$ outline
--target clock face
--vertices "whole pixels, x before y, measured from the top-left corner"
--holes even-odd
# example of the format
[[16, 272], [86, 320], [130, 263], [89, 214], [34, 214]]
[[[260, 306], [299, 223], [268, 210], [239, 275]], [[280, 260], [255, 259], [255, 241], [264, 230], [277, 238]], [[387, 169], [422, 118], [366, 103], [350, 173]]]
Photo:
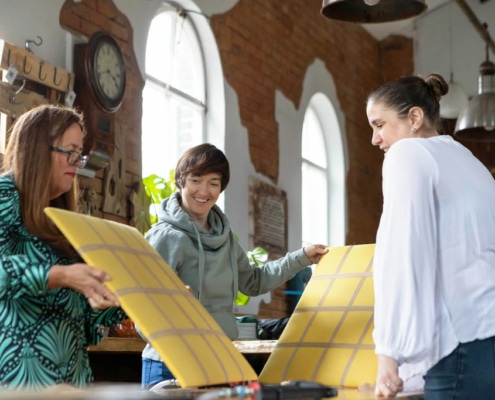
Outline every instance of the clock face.
[[90, 39], [88, 50], [88, 70], [90, 83], [94, 94], [98, 104], [103, 110], [110, 112], [116, 111], [120, 106], [124, 96], [126, 79], [125, 72], [125, 66], [121, 52], [115, 40], [109, 35], [100, 31]]
[[119, 51], [110, 43], [104, 40], [96, 50], [95, 61], [95, 69], [97, 82], [103, 94], [113, 100], [118, 99], [124, 87], [125, 81], [125, 70]]

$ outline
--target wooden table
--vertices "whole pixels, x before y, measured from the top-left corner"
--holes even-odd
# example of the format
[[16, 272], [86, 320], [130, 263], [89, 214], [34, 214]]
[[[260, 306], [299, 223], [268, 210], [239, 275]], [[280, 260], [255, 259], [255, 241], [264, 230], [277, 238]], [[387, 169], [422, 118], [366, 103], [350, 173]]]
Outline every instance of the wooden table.
[[[343, 389], [338, 389], [338, 397], [334, 397], [333, 399], [344, 400], [383, 400], [383, 397], [376, 397], [373, 391], [359, 391], [356, 389], [347, 388]], [[425, 397], [420, 393], [412, 393], [408, 394], [402, 394], [396, 398], [406, 400], [421, 400]]]
[[[132, 338], [106, 337], [100, 344], [88, 347], [90, 362], [95, 378], [95, 382], [141, 382], [141, 354], [146, 344], [144, 340], [140, 338]], [[233, 341], [234, 346], [241, 352], [258, 375], [260, 373], [269, 356], [277, 344], [277, 340], [240, 340], [238, 341]]]
[[271, 354], [276, 346], [279, 340], [238, 340], [233, 342], [234, 346], [243, 354]]
[[[28, 391], [2, 392], [1, 399], [6, 400], [104, 400], [112, 399], [127, 400], [192, 400], [202, 394], [215, 391], [217, 389], [200, 390], [202, 389], [161, 389], [155, 392], [151, 392], [140, 388], [139, 384], [98, 384], [83, 390], [79, 389], [64, 384], [46, 389], [41, 392]], [[353, 389], [340, 389], [337, 397], [329, 398], [329, 400], [383, 400], [383, 398], [377, 398], [372, 394], [360, 393]], [[211, 396], [208, 400], [239, 400], [239, 397], [217, 397]], [[407, 397], [399, 397], [399, 399], [406, 400], [422, 400], [423, 396], [414, 395]]]
[[106, 337], [100, 344], [93, 346], [89, 346], [88, 349], [89, 352], [124, 352], [141, 353], [145, 347], [146, 343], [143, 339], [139, 338], [130, 338], [110, 337]]
[[[131, 338], [107, 337], [99, 345], [87, 347], [89, 352], [134, 352], [141, 353], [145, 347], [146, 343], [142, 338]], [[270, 354], [275, 347], [278, 341], [276, 340], [238, 340], [233, 342], [234, 346], [243, 354]]]
[[[124, 377], [123, 382], [139, 382], [141, 371], [141, 353], [145, 346], [146, 342], [140, 338], [129, 338], [107, 337], [98, 346], [91, 346], [87, 349], [93, 362], [92, 367], [97, 381], [122, 381], [122, 374], [119, 380], [117, 377], [110, 377], [106, 379], [101, 378], [110, 372], [120, 373], [125, 375], [125, 367], [131, 360], [134, 370], [135, 376], [127, 379]], [[234, 346], [243, 354], [253, 367], [258, 374], [269, 356], [277, 344], [277, 340], [239, 340], [233, 342]], [[332, 399], [343, 400], [383, 400], [383, 398], [377, 398], [374, 394], [372, 389], [359, 391], [351, 388], [340, 388], [338, 397]], [[406, 400], [416, 400], [423, 399], [423, 394], [413, 393], [408, 395], [404, 395], [397, 397]], [[108, 360], [102, 361], [109, 356], [115, 360], [120, 357], [121, 361], [111, 362], [112, 366], [110, 370], [106, 368], [102, 370], [103, 365], [109, 366]], [[134, 362], [128, 357], [135, 357]]]
[[[202, 394], [209, 393], [213, 394], [217, 390], [221, 390], [221, 388], [215, 389], [203, 389], [187, 388], [185, 389], [158, 389], [155, 393], [163, 399], [176, 400], [179, 398], [185, 399], [189, 398], [192, 400]], [[365, 392], [350, 388], [338, 388], [338, 397], [327, 398], [330, 400], [384, 400], [384, 397], [376, 397], [372, 391], [367, 391]], [[403, 394], [395, 398], [403, 400], [423, 400], [423, 395], [418, 393], [411, 393], [406, 395]], [[222, 398], [212, 395], [209, 400], [219, 400]], [[227, 397], [221, 397], [225, 400], [233, 400], [239, 398]], [[284, 400], [283, 396], [280, 400]]]

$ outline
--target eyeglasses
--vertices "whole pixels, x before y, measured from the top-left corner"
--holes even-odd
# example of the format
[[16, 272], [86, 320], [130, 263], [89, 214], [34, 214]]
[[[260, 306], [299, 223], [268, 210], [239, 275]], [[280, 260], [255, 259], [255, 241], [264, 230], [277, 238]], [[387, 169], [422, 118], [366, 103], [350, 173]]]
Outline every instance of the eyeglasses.
[[88, 160], [88, 156], [86, 155], [82, 155], [78, 152], [77, 151], [65, 149], [63, 148], [50, 145], [50, 150], [61, 153], [67, 154], [67, 161], [69, 165], [76, 166], [79, 168], [84, 168]]

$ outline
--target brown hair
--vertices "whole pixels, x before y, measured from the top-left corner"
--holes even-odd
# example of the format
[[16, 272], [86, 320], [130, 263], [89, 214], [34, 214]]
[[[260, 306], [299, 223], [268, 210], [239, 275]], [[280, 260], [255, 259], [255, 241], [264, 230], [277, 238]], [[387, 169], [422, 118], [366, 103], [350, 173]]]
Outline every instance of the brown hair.
[[411, 107], [420, 107], [423, 111], [426, 119], [432, 128], [438, 128], [440, 121], [440, 107], [439, 103], [442, 96], [448, 93], [448, 85], [442, 76], [437, 74], [430, 74], [426, 79], [416, 76], [405, 77], [388, 82], [372, 93], [368, 98], [368, 103], [370, 101], [384, 104], [387, 107], [393, 109], [397, 112], [399, 118], [406, 118]]
[[77, 211], [78, 189], [77, 180], [74, 181], [72, 190], [65, 193], [54, 199], [50, 199], [49, 187], [47, 183], [52, 173], [52, 160], [50, 146], [56, 142], [72, 124], [78, 124], [85, 135], [84, 121], [81, 114], [75, 110], [67, 107], [55, 105], [42, 105], [29, 110], [18, 118], [12, 127], [4, 158], [2, 172], [13, 176], [20, 198], [20, 212], [22, 220], [28, 232], [44, 242], [70, 256], [76, 256], [75, 251], [67, 240], [45, 214], [43, 210], [48, 206], [60, 208], [72, 211]]
[[175, 180], [176, 185], [179, 189], [183, 188], [186, 177], [190, 174], [197, 176], [201, 176], [210, 173], [221, 173], [221, 192], [224, 191], [227, 186], [230, 179], [230, 172], [229, 163], [224, 153], [213, 145], [208, 143], [205, 143], [188, 149], [180, 158], [177, 164], [175, 172]]

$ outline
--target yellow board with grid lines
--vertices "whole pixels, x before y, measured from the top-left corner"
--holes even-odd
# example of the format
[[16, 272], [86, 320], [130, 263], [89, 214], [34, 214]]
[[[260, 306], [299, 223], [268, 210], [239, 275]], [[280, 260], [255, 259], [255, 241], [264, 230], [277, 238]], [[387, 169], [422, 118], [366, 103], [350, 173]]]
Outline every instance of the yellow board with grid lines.
[[113, 279], [105, 284], [117, 295], [122, 307], [163, 359], [182, 387], [196, 387], [256, 380], [258, 375], [196, 298], [187, 290], [184, 284], [156, 251], [135, 228], [115, 222], [54, 208], [46, 208], [45, 212], [53, 221], [87, 263], [107, 272]]
[[328, 248], [329, 252], [323, 256], [316, 268], [274, 350], [264, 367], [258, 379], [263, 383], [278, 383], [288, 380], [303, 380], [312, 381], [331, 386], [356, 387], [365, 383], [375, 384], [377, 369], [377, 360], [372, 339], [374, 298], [372, 275], [372, 264], [375, 244]]

